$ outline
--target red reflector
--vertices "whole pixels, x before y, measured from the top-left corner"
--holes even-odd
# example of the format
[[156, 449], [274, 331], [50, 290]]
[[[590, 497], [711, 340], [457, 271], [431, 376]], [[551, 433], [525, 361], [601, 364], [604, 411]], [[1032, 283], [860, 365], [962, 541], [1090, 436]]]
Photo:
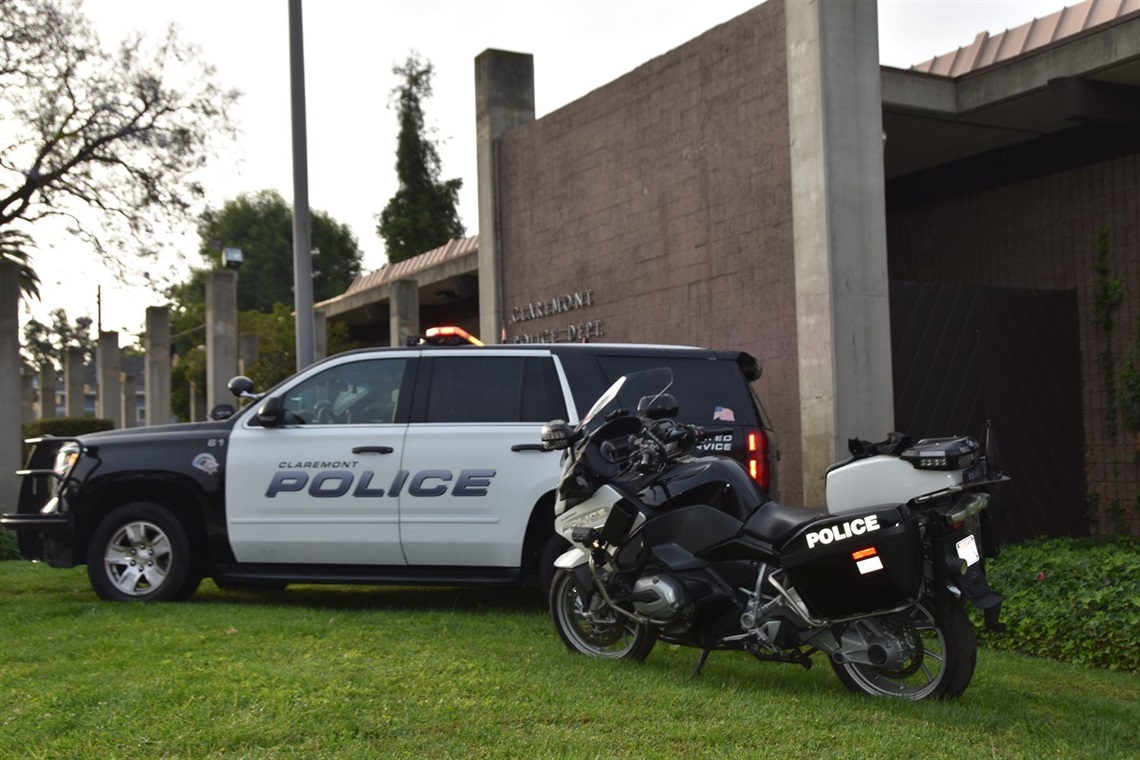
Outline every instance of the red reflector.
[[868, 548], [853, 552], [852, 556], [854, 560], [858, 560], [877, 555], [876, 547], [872, 547]]

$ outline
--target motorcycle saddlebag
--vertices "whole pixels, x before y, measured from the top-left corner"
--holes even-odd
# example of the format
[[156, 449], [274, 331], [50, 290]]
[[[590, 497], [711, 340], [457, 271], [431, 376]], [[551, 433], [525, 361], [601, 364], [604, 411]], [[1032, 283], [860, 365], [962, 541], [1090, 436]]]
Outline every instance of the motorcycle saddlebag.
[[917, 525], [903, 507], [881, 507], [863, 511], [844, 513], [808, 523], [796, 531], [781, 551], [783, 569], [811, 612], [822, 618], [837, 618], [894, 608], [918, 597], [923, 577], [923, 552]]

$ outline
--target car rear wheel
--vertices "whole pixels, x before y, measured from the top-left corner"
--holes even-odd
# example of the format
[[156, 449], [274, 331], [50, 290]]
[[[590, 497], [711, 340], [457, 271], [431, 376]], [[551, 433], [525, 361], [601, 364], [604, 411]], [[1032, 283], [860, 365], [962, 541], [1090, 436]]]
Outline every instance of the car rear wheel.
[[135, 502], [117, 507], [97, 525], [88, 548], [87, 571], [92, 586], [98, 596], [109, 601], [172, 601], [189, 598], [198, 587], [201, 577], [193, 561], [190, 537], [185, 525], [166, 508], [153, 503]]

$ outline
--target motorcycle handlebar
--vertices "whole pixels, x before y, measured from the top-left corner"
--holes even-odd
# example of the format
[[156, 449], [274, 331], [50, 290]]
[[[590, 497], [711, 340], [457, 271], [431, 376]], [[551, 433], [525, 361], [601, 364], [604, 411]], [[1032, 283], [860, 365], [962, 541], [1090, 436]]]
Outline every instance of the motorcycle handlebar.
[[735, 429], [731, 427], [718, 427], [712, 428], [696, 427], [697, 438], [700, 440], [726, 435], [734, 435]]

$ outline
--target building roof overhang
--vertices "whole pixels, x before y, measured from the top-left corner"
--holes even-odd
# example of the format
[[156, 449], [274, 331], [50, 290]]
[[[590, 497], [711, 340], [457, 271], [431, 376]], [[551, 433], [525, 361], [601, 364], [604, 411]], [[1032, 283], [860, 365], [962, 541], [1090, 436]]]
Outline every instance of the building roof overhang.
[[954, 77], [888, 67], [881, 68], [885, 165], [885, 173], [888, 180], [1086, 124], [1112, 125], [1140, 131], [1140, 12], [1132, 12], [1114, 20]]

